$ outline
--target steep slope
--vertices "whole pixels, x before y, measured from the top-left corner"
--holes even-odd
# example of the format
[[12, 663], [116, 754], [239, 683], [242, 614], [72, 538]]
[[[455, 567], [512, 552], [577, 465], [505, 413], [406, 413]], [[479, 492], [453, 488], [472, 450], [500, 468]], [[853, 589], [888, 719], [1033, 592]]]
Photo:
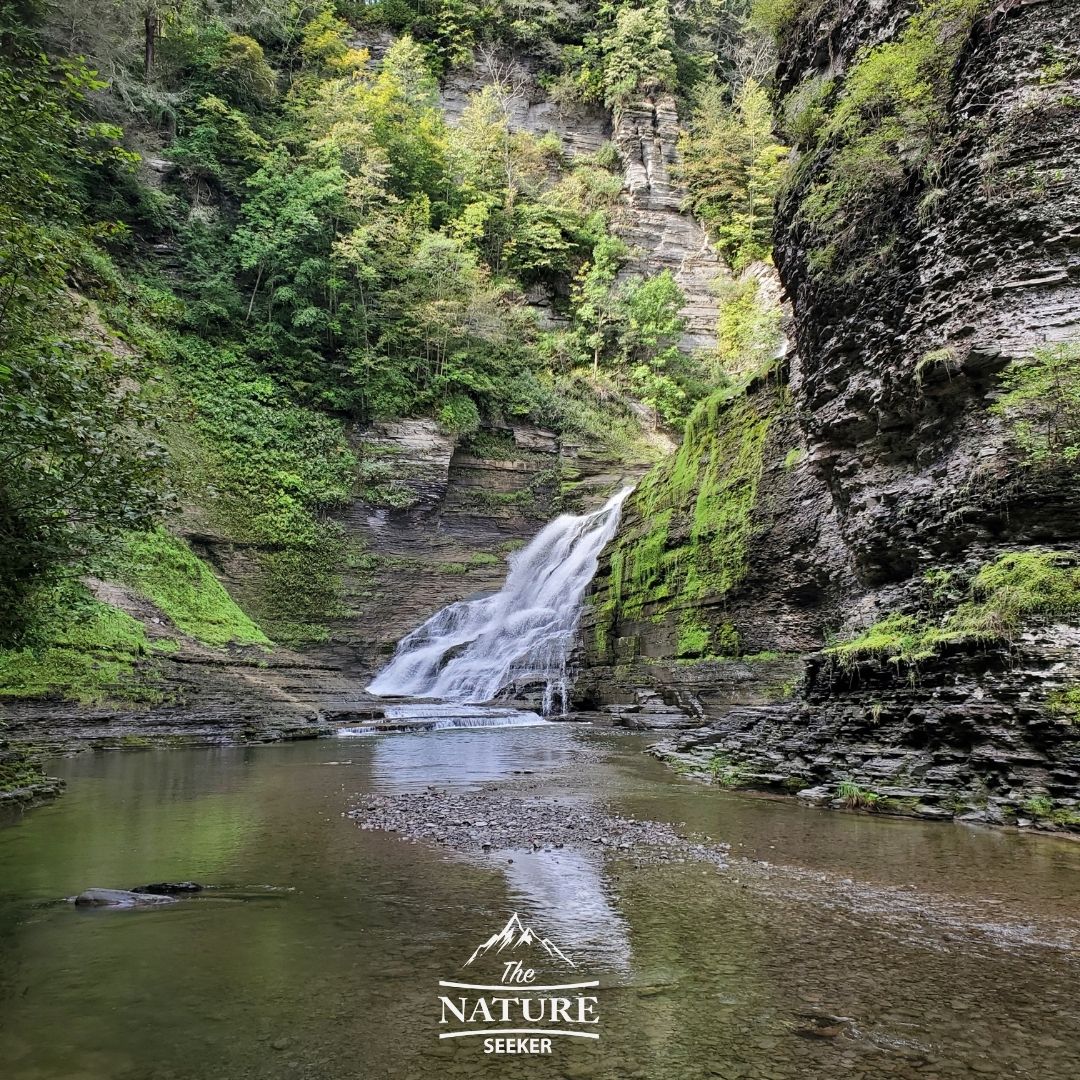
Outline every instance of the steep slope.
[[[794, 312], [792, 349], [769, 386], [754, 384], [707, 415], [688, 477], [663, 471], [635, 504], [598, 588], [582, 698], [644, 724], [705, 725], [671, 745], [725, 782], [810, 788], [809, 797], [934, 816], [1075, 826], [1080, 785], [1080, 731], [1075, 724], [1080, 668], [1080, 492], [1075, 465], [1080, 365], [1080, 65], [1080, 4], [947, 2], [771, 5], [780, 41], [779, 114], [797, 155], [778, 213], [775, 258]], [[687, 582], [688, 556], [722, 564]], [[636, 596], [645, 566], [648, 593]]]

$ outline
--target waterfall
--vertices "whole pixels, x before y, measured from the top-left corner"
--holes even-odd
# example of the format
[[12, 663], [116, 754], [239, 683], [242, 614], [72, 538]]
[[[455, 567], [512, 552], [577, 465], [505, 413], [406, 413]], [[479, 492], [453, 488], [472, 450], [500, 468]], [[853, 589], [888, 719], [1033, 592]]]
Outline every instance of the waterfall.
[[433, 698], [462, 703], [488, 702], [513, 683], [544, 683], [543, 714], [566, 711], [568, 691], [567, 659], [578, 624], [584, 592], [595, 573], [600, 552], [616, 530], [623, 501], [632, 489], [627, 487], [598, 510], [581, 516], [563, 515], [550, 522], [525, 548], [510, 557], [508, 577], [502, 589], [493, 595], [450, 604], [400, 641], [393, 658], [368, 687], [373, 694]]

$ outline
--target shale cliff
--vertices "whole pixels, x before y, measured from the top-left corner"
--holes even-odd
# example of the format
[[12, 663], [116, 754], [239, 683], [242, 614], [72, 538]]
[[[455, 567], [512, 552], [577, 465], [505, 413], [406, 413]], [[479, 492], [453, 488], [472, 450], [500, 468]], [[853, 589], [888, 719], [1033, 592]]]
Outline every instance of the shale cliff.
[[825, 3], [789, 5], [775, 18], [780, 54], [777, 84], [782, 133], [794, 147], [790, 179], [776, 213], [776, 263], [793, 312], [786, 356], [751, 381], [720, 392], [692, 419], [679, 457], [650, 474], [636, 494], [594, 587], [579, 698], [635, 726], [689, 728], [666, 745], [673, 759], [726, 783], [799, 791], [810, 800], [938, 817], [1075, 827], [1080, 821], [1080, 488], [1076, 468], [1080, 261], [1080, 2]]

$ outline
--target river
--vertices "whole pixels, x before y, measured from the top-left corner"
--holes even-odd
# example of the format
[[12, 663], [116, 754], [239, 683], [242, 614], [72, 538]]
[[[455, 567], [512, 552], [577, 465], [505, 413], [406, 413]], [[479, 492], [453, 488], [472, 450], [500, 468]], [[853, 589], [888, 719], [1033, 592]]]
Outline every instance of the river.
[[[479, 1077], [801, 1080], [998, 1077], [1068, 1080], [1080, 1075], [1080, 980], [1078, 976], [1080, 845], [1061, 839], [811, 809], [790, 801], [736, 795], [679, 778], [642, 752], [643, 739], [577, 725], [432, 732], [275, 745], [87, 754], [52, 763], [69, 785], [62, 800], [4, 820], [0, 833], [0, 1070], [5, 1080], [346, 1080]], [[434, 786], [448, 793], [506, 791], [523, 785], [551, 807], [596, 806], [627, 817], [673, 823], [731, 845], [726, 861], [648, 862], [595, 842], [466, 854], [359, 827], [346, 813], [365, 797], [422, 791]], [[588, 978], [599, 980], [597, 1040], [557, 1039], [550, 1055], [486, 1056], [478, 1039], [440, 1040], [439, 980], [459, 978], [465, 958], [513, 912], [555, 942]], [[62, 901], [82, 889], [193, 878], [213, 888], [158, 910], [84, 911]]]

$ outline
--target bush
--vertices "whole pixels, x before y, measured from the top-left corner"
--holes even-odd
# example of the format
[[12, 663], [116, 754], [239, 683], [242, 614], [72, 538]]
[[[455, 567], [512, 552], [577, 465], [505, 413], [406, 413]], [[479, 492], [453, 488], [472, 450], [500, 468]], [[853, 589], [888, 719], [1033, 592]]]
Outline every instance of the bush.
[[985, 644], [1009, 640], [1014, 632], [1025, 624], [1053, 619], [1076, 620], [1080, 613], [1080, 557], [1072, 553], [1034, 550], [1007, 554], [981, 568], [970, 580], [964, 599], [936, 624], [919, 615], [893, 613], [849, 641], [833, 644], [823, 652], [845, 667], [868, 659], [884, 659], [895, 664], [917, 664], [936, 655], [947, 645], [966, 643]]
[[1046, 346], [1036, 350], [1031, 360], [1013, 365], [1000, 378], [1004, 394], [991, 408], [991, 413], [1013, 419], [1015, 437], [1028, 462], [1041, 467], [1074, 466], [1080, 458], [1080, 343], [1072, 342]]

